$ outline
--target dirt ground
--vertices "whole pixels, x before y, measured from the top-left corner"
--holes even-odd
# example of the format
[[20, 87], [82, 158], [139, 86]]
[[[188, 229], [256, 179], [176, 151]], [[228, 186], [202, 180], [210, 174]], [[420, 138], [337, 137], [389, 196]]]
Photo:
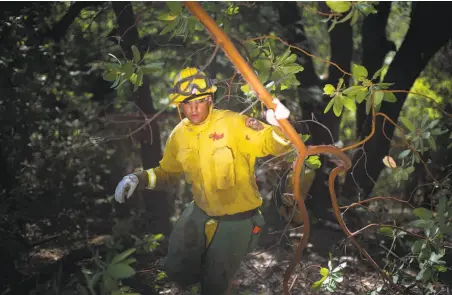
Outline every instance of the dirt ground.
[[[381, 280], [369, 264], [360, 257], [355, 248], [348, 243], [343, 233], [337, 226], [322, 223], [312, 225], [311, 233], [308, 246], [304, 253], [300, 263], [289, 281], [292, 295], [327, 294], [347, 295], [352, 294], [370, 294], [369, 290], [375, 290]], [[26, 275], [31, 275], [46, 265], [53, 263], [73, 250], [101, 243], [104, 238], [112, 234], [112, 228], [118, 229], [121, 223], [114, 219], [111, 214], [112, 204], [106, 201], [98, 204], [88, 210], [81, 204], [77, 207], [62, 211], [29, 225], [27, 235], [37, 240], [51, 236], [56, 236], [52, 240], [32, 249], [19, 267], [20, 272]], [[293, 229], [285, 230], [286, 224], [274, 215], [266, 216], [267, 227], [262, 236], [258, 249], [252, 253], [248, 254], [234, 280], [231, 294], [238, 295], [252, 294], [259, 295], [282, 294], [282, 283], [284, 274], [294, 255], [293, 245], [300, 239], [300, 229]], [[164, 277], [160, 274], [161, 262], [164, 257], [164, 252], [157, 251], [147, 255], [138, 255], [135, 267], [137, 274], [131, 279], [124, 282], [143, 295], [164, 294], [177, 295], [190, 293], [183, 293]], [[322, 278], [319, 273], [320, 267], [327, 267], [330, 253], [334, 258], [335, 265], [347, 261], [347, 266], [344, 270], [344, 280], [338, 284], [336, 291], [330, 293], [325, 291], [315, 292], [311, 288], [312, 283]], [[367, 244], [366, 248], [374, 254], [378, 252], [378, 245]], [[164, 248], [167, 240], [163, 240], [161, 247]], [[446, 290], [443, 294], [451, 294]]]

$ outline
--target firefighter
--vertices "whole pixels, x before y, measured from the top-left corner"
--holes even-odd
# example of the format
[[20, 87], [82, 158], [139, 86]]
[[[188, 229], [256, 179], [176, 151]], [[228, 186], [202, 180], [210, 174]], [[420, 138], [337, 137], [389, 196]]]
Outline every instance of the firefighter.
[[157, 167], [125, 176], [118, 184], [115, 193], [115, 199], [121, 204], [131, 197], [136, 189], [162, 190], [174, 185], [183, 174], [187, 183], [191, 185], [193, 200], [181, 214], [174, 226], [169, 239], [168, 252], [164, 267], [167, 277], [184, 290], [200, 282], [202, 295], [218, 295], [225, 294], [244, 256], [255, 248], [265, 224], [262, 214], [259, 209], [263, 201], [256, 184], [254, 165], [257, 157], [282, 154], [291, 150], [292, 146], [279, 126], [277, 119], [289, 118], [290, 111], [276, 99], [272, 100], [276, 105], [275, 111], [267, 109], [266, 116], [267, 124], [253, 118], [227, 110], [213, 109], [213, 96], [216, 91], [215, 80], [208, 78], [205, 73], [196, 68], [189, 67], [182, 70], [175, 76], [169, 96], [171, 103], [181, 109], [185, 117], [172, 131], [167, 140], [162, 159]]

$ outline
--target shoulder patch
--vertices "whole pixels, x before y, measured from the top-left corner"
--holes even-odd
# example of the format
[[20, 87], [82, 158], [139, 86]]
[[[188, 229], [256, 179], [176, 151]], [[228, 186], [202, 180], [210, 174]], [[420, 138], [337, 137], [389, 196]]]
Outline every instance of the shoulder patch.
[[262, 123], [256, 119], [254, 118], [248, 117], [245, 122], [246, 126], [256, 131], [260, 131], [260, 130], [264, 129], [264, 127]]

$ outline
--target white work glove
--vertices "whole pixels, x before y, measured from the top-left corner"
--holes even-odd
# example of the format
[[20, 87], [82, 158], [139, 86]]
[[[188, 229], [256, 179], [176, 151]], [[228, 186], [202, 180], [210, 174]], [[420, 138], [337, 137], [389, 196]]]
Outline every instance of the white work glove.
[[274, 98], [273, 101], [276, 105], [275, 111], [271, 110], [273, 109], [268, 109], [266, 113], [266, 119], [269, 124], [276, 126], [280, 126], [277, 120], [282, 119], [286, 119], [289, 117], [290, 113], [289, 109], [282, 104], [277, 98]]
[[119, 183], [116, 188], [115, 193], [115, 198], [117, 202], [121, 203], [125, 202], [126, 198], [130, 198], [137, 186], [139, 182], [139, 181], [138, 177], [134, 174], [130, 174], [128, 175], [123, 177], [123, 178]]

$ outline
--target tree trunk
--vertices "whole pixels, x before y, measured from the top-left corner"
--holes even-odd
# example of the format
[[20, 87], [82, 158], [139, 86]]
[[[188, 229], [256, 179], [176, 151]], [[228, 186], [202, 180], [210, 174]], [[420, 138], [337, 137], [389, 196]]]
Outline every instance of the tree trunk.
[[[452, 19], [448, 16], [449, 11], [452, 6], [450, 2], [439, 2], [435, 5], [425, 2], [418, 2], [413, 8], [411, 23], [404, 41], [396, 55], [385, 77], [385, 81], [395, 83], [392, 89], [409, 90], [431, 58], [451, 37], [451, 31], [445, 28], [452, 27]], [[384, 136], [382, 130], [383, 119], [379, 116], [376, 121], [376, 131], [373, 137], [363, 146], [367, 157], [367, 161], [358, 161], [362, 155], [362, 151], [356, 152], [353, 158], [354, 172], [355, 179], [358, 186], [357, 189], [350, 173], [347, 178], [346, 185], [351, 190], [358, 189], [366, 197], [373, 191], [374, 183], [384, 166], [382, 160], [384, 156], [388, 154], [390, 143]], [[403, 106], [407, 95], [404, 93], [396, 93], [397, 102], [393, 103], [383, 103], [380, 112], [387, 114], [390, 118], [396, 122]], [[361, 137], [362, 138], [369, 134], [371, 129], [371, 116], [367, 116], [366, 122], [362, 128]], [[391, 139], [395, 128], [392, 124], [386, 123], [384, 133]], [[354, 192], [350, 197], [357, 193]]]
[[[119, 28], [120, 44], [127, 59], [133, 59], [133, 54], [131, 48], [132, 45], [136, 45], [140, 42], [137, 28], [135, 15], [133, 11], [131, 2], [112, 2], [113, 7]], [[142, 194], [144, 204], [151, 223], [151, 232], [158, 233], [168, 234], [170, 230], [170, 225], [169, 221], [170, 215], [169, 203], [166, 194], [163, 192], [145, 190]], [[150, 125], [150, 131], [148, 127], [143, 129], [140, 133], [141, 157], [143, 169], [147, 169], [157, 167], [162, 156], [160, 132], [157, 124], [154, 120]], [[155, 113], [156, 111], [153, 105], [150, 90], [150, 82], [148, 76], [144, 76], [142, 85], [133, 94], [133, 100], [144, 113]], [[138, 205], [138, 202], [129, 202], [133, 205]]]

